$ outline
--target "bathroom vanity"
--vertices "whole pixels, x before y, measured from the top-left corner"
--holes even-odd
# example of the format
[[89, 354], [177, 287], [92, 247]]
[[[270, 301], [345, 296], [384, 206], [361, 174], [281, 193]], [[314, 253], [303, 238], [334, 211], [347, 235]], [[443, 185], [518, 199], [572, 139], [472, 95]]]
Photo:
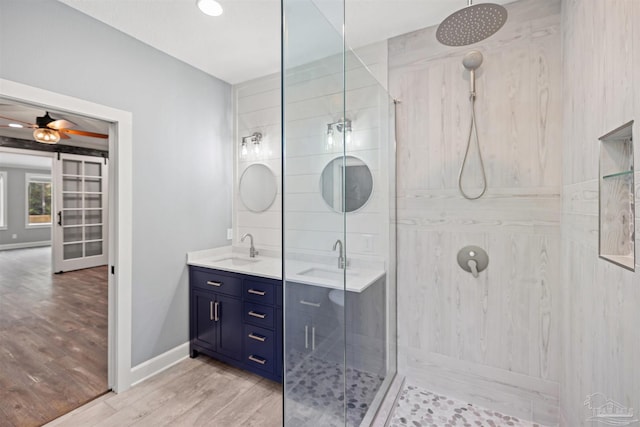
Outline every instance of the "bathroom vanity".
[[282, 290], [281, 281], [272, 279], [195, 266], [189, 268], [190, 276], [190, 353], [192, 358], [201, 353], [277, 381], [282, 381], [282, 333]]
[[[280, 258], [261, 255], [251, 259], [245, 252], [236, 252], [229, 247], [189, 253], [190, 353], [192, 358], [202, 354], [282, 383], [283, 377], [283, 293]], [[376, 309], [385, 298], [385, 275], [383, 269], [347, 269], [347, 293], [341, 285], [345, 272], [325, 264], [295, 260], [288, 263], [296, 273], [287, 279], [286, 300], [289, 305], [287, 313], [287, 354], [293, 357], [318, 356], [326, 360], [333, 360], [332, 351], [339, 347], [334, 343], [345, 341], [345, 330], [349, 349], [358, 354], [384, 354], [385, 338], [385, 314]], [[386, 366], [384, 357], [360, 358], [361, 364], [370, 372], [383, 372]], [[336, 360], [345, 358], [343, 351], [335, 354]]]

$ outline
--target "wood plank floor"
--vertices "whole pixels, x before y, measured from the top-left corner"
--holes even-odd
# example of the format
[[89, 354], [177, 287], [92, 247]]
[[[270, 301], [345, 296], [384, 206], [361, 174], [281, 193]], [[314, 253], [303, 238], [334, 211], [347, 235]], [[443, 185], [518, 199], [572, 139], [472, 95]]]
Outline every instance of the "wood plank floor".
[[55, 275], [51, 275], [51, 249], [46, 247], [5, 251], [0, 251], [0, 427], [22, 427], [39, 426], [82, 405], [107, 391], [107, 266]]
[[50, 423], [45, 427], [63, 427], [92, 426], [101, 427], [146, 426], [158, 427], [162, 426], [273, 427], [282, 426], [282, 385], [247, 372], [226, 365], [204, 356], [193, 359], [186, 359], [163, 372], [120, 394], [109, 393], [82, 407]]

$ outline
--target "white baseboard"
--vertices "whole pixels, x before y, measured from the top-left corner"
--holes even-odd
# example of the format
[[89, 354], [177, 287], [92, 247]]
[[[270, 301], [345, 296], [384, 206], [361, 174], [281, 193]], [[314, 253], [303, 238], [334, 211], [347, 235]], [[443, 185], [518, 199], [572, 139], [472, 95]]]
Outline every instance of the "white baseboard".
[[165, 370], [183, 360], [189, 357], [189, 342], [177, 346], [151, 359], [137, 365], [131, 369], [131, 386], [134, 386], [151, 377]]
[[21, 249], [26, 248], [30, 248], [46, 246], [51, 246], [51, 240], [47, 241], [27, 242], [8, 244], [4, 244], [0, 245], [0, 251], [3, 250]]

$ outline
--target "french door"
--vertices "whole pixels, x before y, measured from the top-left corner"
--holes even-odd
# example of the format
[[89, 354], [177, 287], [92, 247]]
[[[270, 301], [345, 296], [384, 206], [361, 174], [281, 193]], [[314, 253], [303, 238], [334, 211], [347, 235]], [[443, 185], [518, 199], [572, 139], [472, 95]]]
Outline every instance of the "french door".
[[54, 188], [56, 213], [53, 237], [53, 266], [56, 273], [88, 268], [107, 264], [108, 256], [107, 244], [108, 182], [108, 170], [104, 159], [95, 157], [67, 154], [61, 154], [58, 160], [54, 160]]

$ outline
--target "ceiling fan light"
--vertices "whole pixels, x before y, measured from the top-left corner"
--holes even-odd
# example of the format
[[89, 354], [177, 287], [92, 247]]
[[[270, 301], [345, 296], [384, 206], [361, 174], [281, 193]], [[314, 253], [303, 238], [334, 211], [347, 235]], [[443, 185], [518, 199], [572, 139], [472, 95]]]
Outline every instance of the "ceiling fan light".
[[49, 144], [56, 144], [60, 139], [60, 135], [56, 130], [45, 128], [38, 128], [34, 130], [33, 135], [34, 138], [37, 142]]
[[196, 2], [199, 9], [205, 14], [211, 16], [220, 16], [223, 12], [222, 6], [215, 0], [197, 0]]

